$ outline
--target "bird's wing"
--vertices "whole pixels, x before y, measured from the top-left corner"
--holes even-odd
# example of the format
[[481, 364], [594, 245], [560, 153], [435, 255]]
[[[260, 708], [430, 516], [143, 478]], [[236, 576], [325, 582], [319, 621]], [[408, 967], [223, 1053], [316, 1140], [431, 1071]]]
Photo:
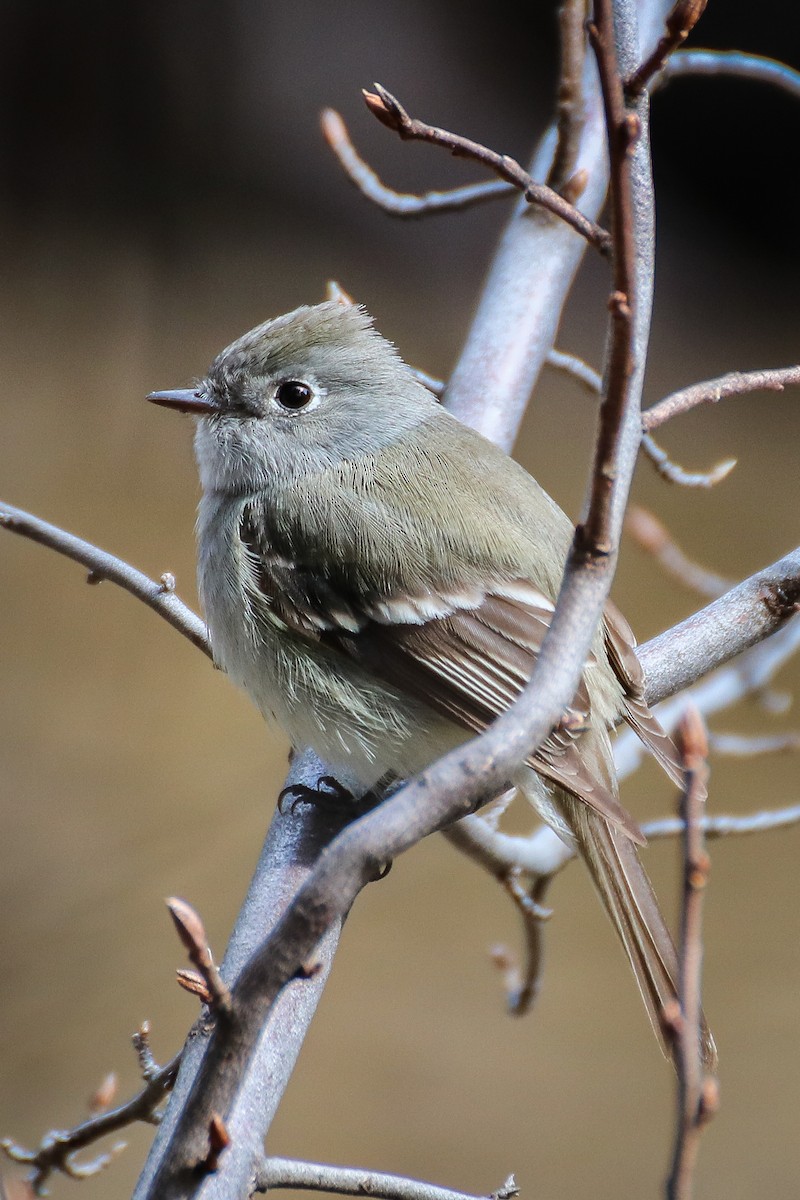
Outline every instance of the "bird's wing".
[[[271, 616], [295, 634], [337, 650], [378, 677], [471, 732], [480, 732], [517, 699], [528, 681], [553, 612], [552, 602], [528, 581], [495, 581], [490, 588], [465, 587], [392, 596], [377, 589], [353, 588], [342, 575], [292, 563], [270, 550], [245, 518], [241, 532], [260, 600], [268, 605]], [[603, 754], [594, 752], [591, 740], [582, 738], [589, 728], [591, 707], [586, 682], [582, 680], [563, 719], [528, 763], [538, 773], [580, 799], [637, 842], [645, 841], [637, 824], [619, 802]]]

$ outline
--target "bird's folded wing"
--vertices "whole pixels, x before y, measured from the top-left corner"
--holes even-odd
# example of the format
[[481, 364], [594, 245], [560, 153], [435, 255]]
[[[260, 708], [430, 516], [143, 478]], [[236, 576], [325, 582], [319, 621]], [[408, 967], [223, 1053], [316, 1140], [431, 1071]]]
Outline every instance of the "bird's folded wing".
[[[474, 734], [482, 731], [517, 699], [527, 683], [554, 610], [553, 602], [527, 580], [495, 581], [488, 587], [463, 582], [435, 590], [408, 588], [401, 593], [355, 585], [345, 574], [321, 563], [305, 567], [278, 553], [257, 534], [257, 526], [245, 516], [240, 531], [254, 593], [271, 618], [302, 638], [326, 644], [366, 668], [371, 673]], [[604, 756], [585, 734], [590, 727], [590, 697], [583, 678], [565, 715], [528, 764], [540, 774], [584, 802], [637, 842], [645, 841], [636, 822], [621, 805]], [[611, 651], [614, 668], [636, 670], [625, 655], [624, 631], [616, 631]], [[634, 679], [628, 688], [631, 722], [639, 720]]]

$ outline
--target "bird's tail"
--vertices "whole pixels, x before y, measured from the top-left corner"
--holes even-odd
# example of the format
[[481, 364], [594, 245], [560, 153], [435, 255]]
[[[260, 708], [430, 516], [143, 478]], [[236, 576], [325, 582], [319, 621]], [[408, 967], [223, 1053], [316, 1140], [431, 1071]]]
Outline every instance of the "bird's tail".
[[[558, 799], [605, 908], [622, 943], [635, 975], [652, 1026], [666, 1055], [672, 1056], [672, 1046], [665, 1033], [663, 1016], [665, 1005], [677, 1000], [678, 960], [674, 943], [663, 917], [650, 881], [641, 863], [637, 848], [626, 834], [612, 827], [599, 815], [573, 796], [562, 792]], [[702, 1057], [706, 1070], [714, 1072], [717, 1060], [716, 1046], [703, 1016], [700, 1035]]]

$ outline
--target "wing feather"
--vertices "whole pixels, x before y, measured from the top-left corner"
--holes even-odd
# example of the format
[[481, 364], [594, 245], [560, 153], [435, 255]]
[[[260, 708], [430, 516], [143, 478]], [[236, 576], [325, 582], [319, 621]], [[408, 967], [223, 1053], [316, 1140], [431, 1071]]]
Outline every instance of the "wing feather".
[[[551, 600], [526, 579], [496, 580], [482, 587], [471, 581], [438, 590], [421, 588], [396, 595], [354, 584], [341, 568], [301, 566], [286, 553], [287, 548], [259, 535], [259, 526], [246, 511], [239, 530], [261, 603], [295, 634], [333, 648], [474, 734], [482, 731], [517, 699], [527, 683], [554, 610]], [[595, 751], [585, 734], [590, 725], [591, 703], [585, 677], [580, 683], [565, 718], [528, 763], [537, 772], [587, 804], [638, 843], [645, 842], [639, 827], [619, 802], [603, 754]], [[605, 630], [608, 656], [624, 690], [624, 715], [674, 778], [680, 767], [673, 745], [641, 699], [642, 675], [627, 622], [609, 605]]]

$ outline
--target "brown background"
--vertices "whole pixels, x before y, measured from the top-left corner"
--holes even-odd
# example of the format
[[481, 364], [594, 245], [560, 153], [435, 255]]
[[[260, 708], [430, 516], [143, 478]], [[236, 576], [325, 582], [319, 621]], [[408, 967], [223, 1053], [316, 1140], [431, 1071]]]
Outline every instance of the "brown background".
[[[476, 172], [431, 149], [398, 143], [365, 114], [357, 90], [377, 77], [419, 114], [525, 158], [548, 116], [553, 80], [553, 19], [545, 10], [525, 29], [526, 6], [433, 4], [242, 3], [137, 4], [0, 7], [0, 219], [3, 228], [0, 494], [112, 550], [154, 576], [173, 570], [182, 596], [195, 605], [192, 522], [197, 493], [189, 425], [142, 403], [148, 389], [188, 384], [222, 345], [258, 321], [320, 296], [332, 276], [366, 304], [409, 360], [443, 376], [453, 365], [508, 204], [426, 222], [398, 223], [370, 208], [343, 180], [320, 139], [316, 115], [325, 103], [339, 108], [384, 179], [406, 189], [473, 180]], [[176, 892], [198, 904], [221, 954], [285, 770], [287, 746], [203, 658], [142, 606], [109, 585], [87, 590], [79, 568], [6, 534], [0, 546], [0, 1131], [30, 1144], [47, 1128], [72, 1123], [106, 1070], [118, 1069], [126, 1095], [137, 1081], [127, 1037], [148, 1016], [159, 1056], [174, 1052], [195, 1010], [171, 979], [182, 958], [161, 901]], [[499, 890], [439, 839], [430, 839], [360, 899], [270, 1144], [274, 1152], [408, 1173], [477, 1192], [493, 1190], [514, 1169], [527, 1197], [658, 1195], [671, 1142], [672, 1076], [656, 1050], [626, 968], [581, 870], [571, 868], [556, 885], [543, 996], [527, 1020], [508, 1019], [485, 948], [518, 932]], [[659, 202], [658, 288], [648, 400], [725, 370], [797, 362], [796, 197], [785, 182], [800, 133], [797, 103], [757, 85], [695, 81], [675, 85], [655, 101], [654, 136]], [[721, 1046], [723, 1108], [702, 1149], [699, 1196], [796, 1196], [800, 971], [796, 831], [716, 844], [707, 918], [706, 1003]], [[691, 554], [738, 578], [797, 544], [798, 396], [790, 392], [739, 400], [683, 418], [662, 440], [690, 468], [738, 455], [738, 470], [713, 494], [671, 490], [643, 462], [634, 495], [664, 516]], [[537, 393], [517, 453], [574, 517], [580, 508], [594, 417], [581, 393], [548, 376]], [[739, 812], [798, 799], [795, 757], [713, 762], [711, 810]], [[615, 595], [644, 639], [699, 604], [626, 543]], [[705, 16], [695, 43], [745, 47], [800, 62], [796, 18], [775, 0], [746, 21], [733, 4]], [[588, 261], [562, 329], [561, 346], [600, 360], [607, 272]], [[82, 1187], [85, 1198], [128, 1196], [149, 1135], [143, 1130], [107, 1175]], [[626, 786], [626, 800], [641, 819], [671, 810], [674, 794], [650, 767]], [[792, 729], [796, 714], [770, 718], [752, 702], [714, 720], [716, 729]], [[669, 913], [676, 912], [677, 850], [658, 844], [647, 858]], [[796, 664], [780, 678], [782, 688], [800, 684]]]

